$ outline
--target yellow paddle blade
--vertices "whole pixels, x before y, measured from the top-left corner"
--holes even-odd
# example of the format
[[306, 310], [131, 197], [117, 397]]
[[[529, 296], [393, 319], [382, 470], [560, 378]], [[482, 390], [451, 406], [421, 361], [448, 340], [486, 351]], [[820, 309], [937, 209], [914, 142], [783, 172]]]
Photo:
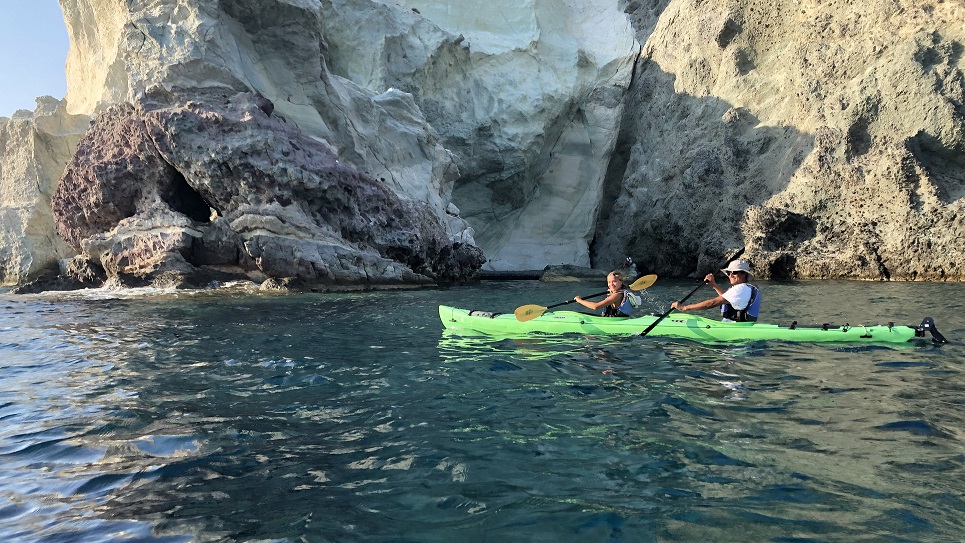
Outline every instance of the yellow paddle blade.
[[543, 314], [546, 310], [546, 307], [534, 304], [521, 306], [514, 311], [515, 316], [519, 322], [525, 322], [536, 318]]
[[640, 277], [628, 287], [632, 290], [642, 290], [648, 288], [654, 284], [657, 279], [657, 275], [651, 274]]
[[[536, 318], [544, 314], [549, 307], [546, 307], [534, 304], [528, 304], [517, 308], [514, 312], [516, 319], [520, 322], [525, 322]], [[638, 278], [628, 287], [632, 290], [643, 290], [653, 285], [657, 279], [656, 275], [651, 274]], [[549, 306], [552, 307], [573, 303], [573, 300]], [[588, 297], [601, 296], [608, 293], [605, 291], [588, 296]]]

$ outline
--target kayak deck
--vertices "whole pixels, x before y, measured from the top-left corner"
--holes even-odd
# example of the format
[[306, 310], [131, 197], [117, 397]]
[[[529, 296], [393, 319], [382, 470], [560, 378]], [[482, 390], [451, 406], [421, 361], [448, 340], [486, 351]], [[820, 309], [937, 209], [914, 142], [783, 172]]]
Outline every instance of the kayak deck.
[[[649, 332], [649, 336], [673, 337], [706, 342], [742, 342], [762, 340], [851, 343], [904, 343], [923, 337], [930, 331], [934, 342], [945, 343], [929, 317], [918, 326], [887, 325], [859, 326], [843, 325], [799, 326], [795, 323], [787, 326], [754, 322], [737, 323], [714, 320], [687, 313], [677, 312], [668, 316]], [[438, 310], [445, 329], [504, 336], [514, 336], [538, 334], [638, 335], [660, 317], [652, 315], [629, 318], [605, 317], [572, 311], [547, 312], [536, 318], [523, 322], [518, 321], [514, 315], [476, 311], [440, 305]]]

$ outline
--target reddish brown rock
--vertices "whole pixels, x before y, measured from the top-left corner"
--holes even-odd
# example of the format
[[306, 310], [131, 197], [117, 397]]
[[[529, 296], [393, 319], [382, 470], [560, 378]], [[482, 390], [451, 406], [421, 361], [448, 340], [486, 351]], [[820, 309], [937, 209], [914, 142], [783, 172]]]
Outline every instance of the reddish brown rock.
[[410, 284], [464, 280], [473, 276], [485, 261], [479, 248], [450, 240], [438, 218], [424, 204], [401, 198], [379, 181], [338, 160], [328, 148], [272, 114], [271, 102], [258, 95], [193, 89], [190, 101], [160, 90], [135, 103], [113, 106], [95, 120], [68, 167], [52, 201], [57, 232], [79, 251], [128, 284], [163, 281], [191, 285], [232, 276], [288, 278], [303, 286]]

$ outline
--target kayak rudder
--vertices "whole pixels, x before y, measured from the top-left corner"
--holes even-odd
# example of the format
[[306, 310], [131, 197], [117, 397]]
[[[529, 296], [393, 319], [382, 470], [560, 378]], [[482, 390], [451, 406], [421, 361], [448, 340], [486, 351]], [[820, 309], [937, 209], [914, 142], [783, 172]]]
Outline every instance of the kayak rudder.
[[931, 334], [932, 341], [935, 343], [942, 344], [948, 343], [947, 339], [938, 331], [933, 318], [929, 317], [925, 317], [916, 329], [915, 337], [925, 337], [926, 332]]

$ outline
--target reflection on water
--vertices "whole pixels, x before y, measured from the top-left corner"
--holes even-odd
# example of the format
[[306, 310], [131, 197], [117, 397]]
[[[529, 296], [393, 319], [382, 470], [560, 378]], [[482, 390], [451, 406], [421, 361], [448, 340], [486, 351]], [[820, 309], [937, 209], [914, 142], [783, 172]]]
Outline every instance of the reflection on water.
[[[956, 541], [963, 527], [964, 350], [959, 341], [946, 346], [860, 347], [760, 342], [742, 345], [710, 345], [654, 338], [539, 337], [504, 339], [444, 333], [435, 306], [443, 304], [507, 312], [524, 303], [547, 303], [598, 290], [600, 285], [514, 282], [422, 291], [285, 296], [164, 292], [0, 298], [0, 540], [7, 541], [776, 541]], [[769, 321], [916, 322], [933, 308], [941, 330], [952, 341], [965, 336], [961, 317], [965, 285], [822, 283], [764, 285]], [[646, 291], [657, 312], [692, 285], [669, 283]], [[922, 300], [945, 300], [931, 309]]]
[[[526, 361], [549, 360], [565, 355], [586, 357], [592, 360], [597, 360], [602, 364], [608, 363], [611, 356], [605, 348], [600, 348], [601, 343], [597, 338], [568, 335], [557, 336], [549, 335], [539, 335], [531, 337], [496, 338], [482, 334], [443, 330], [438, 346], [440, 356], [451, 363], [470, 362], [478, 360], [481, 354], [494, 356], [501, 355]], [[606, 344], [616, 344], [630, 340], [618, 337], [609, 339]]]

